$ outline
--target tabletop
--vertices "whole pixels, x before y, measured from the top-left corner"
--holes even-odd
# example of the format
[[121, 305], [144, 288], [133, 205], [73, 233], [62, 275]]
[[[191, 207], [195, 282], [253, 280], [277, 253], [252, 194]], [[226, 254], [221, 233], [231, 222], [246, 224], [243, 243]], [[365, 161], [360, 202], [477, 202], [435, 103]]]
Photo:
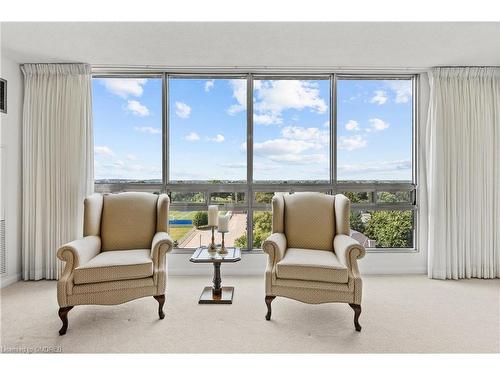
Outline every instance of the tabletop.
[[191, 255], [190, 261], [196, 263], [210, 263], [236, 262], [241, 260], [241, 248], [230, 247], [226, 248], [228, 254], [220, 254], [217, 252], [209, 252], [207, 247], [201, 247], [196, 249], [192, 256]]

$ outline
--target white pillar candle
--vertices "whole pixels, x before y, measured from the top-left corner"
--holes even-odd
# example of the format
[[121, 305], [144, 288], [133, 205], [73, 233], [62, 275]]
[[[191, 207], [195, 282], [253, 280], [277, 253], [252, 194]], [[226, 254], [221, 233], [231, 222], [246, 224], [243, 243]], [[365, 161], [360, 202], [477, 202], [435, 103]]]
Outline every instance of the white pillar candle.
[[218, 228], [219, 232], [226, 232], [228, 231], [229, 215], [227, 214], [225, 215], [223, 215], [219, 216], [218, 221]]
[[216, 205], [209, 205], [208, 210], [208, 225], [211, 226], [216, 226], [218, 225], [217, 221], [218, 217], [218, 206]]

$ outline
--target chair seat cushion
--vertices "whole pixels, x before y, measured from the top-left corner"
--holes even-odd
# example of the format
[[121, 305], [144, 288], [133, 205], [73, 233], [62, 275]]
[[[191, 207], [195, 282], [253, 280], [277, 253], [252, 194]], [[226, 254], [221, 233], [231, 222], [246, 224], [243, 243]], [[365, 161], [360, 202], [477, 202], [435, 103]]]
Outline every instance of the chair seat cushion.
[[283, 259], [276, 264], [276, 274], [279, 279], [288, 279], [310, 281], [317, 281], [335, 283], [348, 283], [348, 268], [340, 262], [334, 252], [330, 251], [309, 249], [293, 248], [288, 248], [285, 253]]
[[112, 251], [102, 252], [88, 262], [76, 268], [74, 272], [74, 280], [75, 284], [85, 284], [112, 281], [121, 280], [138, 279], [153, 276], [153, 263], [151, 257], [151, 250], [147, 249], [141, 249], [139, 250], [132, 250]]

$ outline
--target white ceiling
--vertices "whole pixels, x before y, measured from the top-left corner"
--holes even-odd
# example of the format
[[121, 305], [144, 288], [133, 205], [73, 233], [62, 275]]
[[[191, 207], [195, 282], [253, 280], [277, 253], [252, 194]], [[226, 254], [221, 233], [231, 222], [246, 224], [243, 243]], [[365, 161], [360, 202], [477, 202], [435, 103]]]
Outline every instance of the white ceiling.
[[500, 65], [500, 23], [286, 23], [1, 23], [2, 52], [18, 62], [84, 62], [95, 64], [184, 66], [195, 67], [235, 66], [270, 67], [410, 67], [423, 68], [440, 65]]

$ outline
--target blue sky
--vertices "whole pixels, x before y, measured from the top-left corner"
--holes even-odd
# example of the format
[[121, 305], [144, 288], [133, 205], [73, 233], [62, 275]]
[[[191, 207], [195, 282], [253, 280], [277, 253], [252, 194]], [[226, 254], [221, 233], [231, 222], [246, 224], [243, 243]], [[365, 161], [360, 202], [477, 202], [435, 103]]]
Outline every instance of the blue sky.
[[93, 79], [93, 109], [95, 164], [94, 171], [95, 179], [162, 179], [162, 140], [161, 136], [162, 120], [162, 84], [161, 79], [134, 80], [116, 79]]
[[338, 164], [337, 175], [339, 180], [396, 180], [411, 181], [412, 137], [412, 93], [411, 80], [338, 80], [337, 85], [337, 110]]
[[[170, 166], [171, 180], [246, 180], [246, 80], [176, 78], [169, 81]], [[254, 80], [254, 179], [258, 181], [269, 180], [329, 180], [329, 135], [330, 89], [328, 80]], [[353, 80], [339, 80], [337, 86], [338, 136], [338, 180], [411, 180], [411, 133], [412, 118], [411, 81]], [[94, 101], [95, 178], [161, 179], [161, 79], [120, 79], [94, 79], [93, 89]]]

